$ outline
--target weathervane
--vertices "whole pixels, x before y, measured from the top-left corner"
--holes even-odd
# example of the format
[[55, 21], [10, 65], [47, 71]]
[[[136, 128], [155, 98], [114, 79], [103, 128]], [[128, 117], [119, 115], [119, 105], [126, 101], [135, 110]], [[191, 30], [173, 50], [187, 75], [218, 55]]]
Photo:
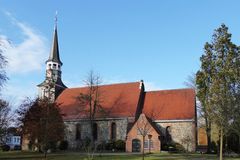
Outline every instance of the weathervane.
[[56, 10], [55, 15], [55, 29], [57, 26], [57, 16], [58, 12]]

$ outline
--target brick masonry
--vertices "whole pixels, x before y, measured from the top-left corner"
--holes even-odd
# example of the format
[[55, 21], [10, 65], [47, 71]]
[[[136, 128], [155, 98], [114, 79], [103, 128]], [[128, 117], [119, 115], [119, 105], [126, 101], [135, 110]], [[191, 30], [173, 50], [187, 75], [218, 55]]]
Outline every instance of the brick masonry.
[[[145, 141], [147, 141], [151, 140], [153, 144], [150, 150], [152, 152], [159, 152], [161, 149], [161, 143], [159, 139], [160, 134], [159, 134], [147, 120], [144, 114], [141, 114], [140, 118], [137, 121], [128, 133], [126, 143], [126, 152], [133, 152], [133, 141], [134, 139], [138, 139], [141, 143], [141, 147], [140, 151], [143, 151], [143, 148], [145, 152], [149, 152], [149, 147], [144, 147], [143, 134], [139, 133], [138, 129], [139, 130], [143, 130], [146, 131]], [[148, 135], [151, 135], [151, 139], [149, 139]], [[147, 126], [143, 128], [142, 127], [142, 126]]]

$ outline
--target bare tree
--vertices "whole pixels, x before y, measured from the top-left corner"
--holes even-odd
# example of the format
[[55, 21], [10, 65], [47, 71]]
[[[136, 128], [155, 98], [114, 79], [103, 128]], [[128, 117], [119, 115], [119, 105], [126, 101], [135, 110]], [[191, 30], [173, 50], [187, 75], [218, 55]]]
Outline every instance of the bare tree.
[[[144, 150], [144, 145], [146, 136], [150, 134], [152, 127], [146, 116], [143, 114], [141, 114], [139, 118], [136, 122], [136, 125], [138, 134], [142, 136], [142, 160], [144, 160], [145, 155]], [[150, 145], [149, 147], [151, 147]]]
[[100, 76], [96, 75], [93, 71], [90, 71], [86, 79], [84, 82], [87, 87], [87, 91], [84, 93], [80, 93], [78, 97], [77, 98], [78, 104], [79, 102], [78, 111], [79, 111], [86, 114], [84, 116], [89, 123], [90, 127], [90, 144], [89, 146], [85, 146], [87, 147], [86, 150], [88, 154], [88, 159], [93, 159], [93, 154], [96, 148], [95, 142], [96, 144], [96, 138], [94, 134], [94, 124], [97, 112], [98, 113], [103, 112], [103, 109], [101, 105], [101, 93], [99, 87], [99, 86], [101, 83], [101, 81]]
[[[7, 128], [8, 128], [11, 117], [10, 114], [10, 108], [9, 103], [1, 99], [0, 100], [0, 143], [3, 143], [3, 140], [6, 134]], [[7, 60], [6, 59], [2, 54], [5, 47], [4, 43], [0, 36], [0, 89], [2, 88], [4, 83], [9, 78], [6, 75], [5, 68], [7, 64]]]
[[[5, 58], [2, 53], [3, 53], [4, 49], [6, 49], [6, 46], [3, 44], [5, 44], [3, 40], [2, 40], [0, 36], [0, 88], [2, 88], [4, 83], [4, 81], [5, 83], [7, 79], [8, 81], [8, 76], [7, 78], [5, 68], [7, 64], [6, 56]], [[10, 43], [9, 41], [8, 43]]]
[[195, 73], [191, 73], [191, 75], [189, 75], [184, 83], [184, 84], [186, 87], [193, 88], [195, 91], [196, 89], [196, 74]]

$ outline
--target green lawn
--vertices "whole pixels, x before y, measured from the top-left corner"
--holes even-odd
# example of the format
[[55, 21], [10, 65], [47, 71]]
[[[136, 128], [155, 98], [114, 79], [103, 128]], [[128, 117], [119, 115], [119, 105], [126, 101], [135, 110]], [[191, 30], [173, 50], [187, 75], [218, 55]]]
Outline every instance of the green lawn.
[[[156, 153], [154, 154], [146, 155], [146, 156], [145, 160], [215, 160], [219, 159], [215, 156], [217, 155], [195, 154], [178, 154], [160, 153]], [[31, 152], [0, 152], [0, 159], [3, 160], [39, 160], [44, 159], [43, 154]], [[118, 153], [120, 154], [113, 153], [115, 154], [104, 154], [102, 155], [96, 154], [94, 160], [124, 160], [122, 159], [131, 160], [141, 160], [141, 155], [122, 153]], [[86, 155], [76, 152], [68, 152], [64, 153], [59, 153], [49, 154], [48, 156], [48, 160], [87, 160]], [[224, 158], [224, 160], [240, 160], [240, 156], [239, 158]]]

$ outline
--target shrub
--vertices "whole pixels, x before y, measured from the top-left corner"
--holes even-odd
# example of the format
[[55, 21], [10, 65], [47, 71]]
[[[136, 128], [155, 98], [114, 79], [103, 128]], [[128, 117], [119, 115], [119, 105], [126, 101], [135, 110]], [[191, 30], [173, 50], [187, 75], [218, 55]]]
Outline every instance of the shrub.
[[89, 137], [85, 137], [83, 140], [83, 147], [86, 148], [90, 146], [91, 140]]
[[108, 141], [110, 142], [106, 143], [105, 149], [107, 150], [111, 150], [115, 149], [115, 142], [113, 141]]
[[2, 151], [9, 151], [10, 150], [10, 146], [5, 144], [1, 146]]
[[117, 140], [115, 143], [115, 146], [116, 150], [121, 151], [125, 151], [125, 141], [121, 140]]
[[19, 145], [15, 145], [14, 148], [14, 150], [21, 150], [21, 146]]
[[58, 144], [54, 141], [50, 141], [49, 143], [48, 141], [46, 148], [45, 148], [48, 152], [52, 152], [56, 151], [57, 145]]
[[180, 144], [179, 143], [171, 142], [173, 143], [169, 143], [166, 147], [167, 147], [169, 152], [185, 152], [186, 151], [184, 147]]
[[68, 148], [68, 141], [64, 140], [60, 142], [59, 147], [60, 150], [67, 150]]
[[186, 151], [184, 147], [180, 144], [179, 143], [175, 143], [175, 150], [178, 152], [185, 152]]
[[213, 140], [211, 143], [211, 151], [209, 152], [213, 153], [217, 153], [218, 149], [217, 150], [217, 145]]
[[167, 144], [163, 144], [161, 147], [161, 150], [166, 151], [168, 151], [169, 147]]
[[97, 145], [97, 149], [98, 151], [102, 151], [105, 150], [106, 146], [106, 142], [104, 141], [103, 141]]

